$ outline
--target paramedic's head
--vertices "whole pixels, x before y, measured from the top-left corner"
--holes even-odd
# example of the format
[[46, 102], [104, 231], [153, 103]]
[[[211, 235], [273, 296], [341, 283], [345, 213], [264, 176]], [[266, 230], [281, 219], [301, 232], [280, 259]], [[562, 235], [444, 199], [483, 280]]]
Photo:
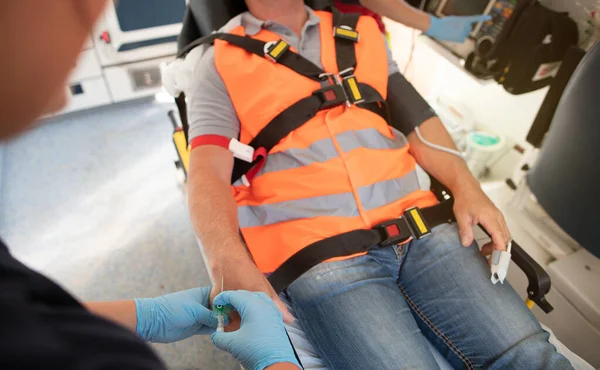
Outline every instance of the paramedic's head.
[[64, 103], [64, 93], [69, 72], [73, 69], [79, 54], [106, 2], [105, 0], [55, 0], [51, 1], [29, 0], [0, 0], [0, 138], [9, 137], [31, 126], [33, 121], [41, 115], [59, 109]]

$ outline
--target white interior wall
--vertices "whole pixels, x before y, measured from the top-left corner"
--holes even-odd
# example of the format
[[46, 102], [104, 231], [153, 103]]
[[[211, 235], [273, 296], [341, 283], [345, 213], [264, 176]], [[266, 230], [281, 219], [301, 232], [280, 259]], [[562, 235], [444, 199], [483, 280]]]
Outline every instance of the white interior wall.
[[[518, 143], [523, 143], [548, 89], [547, 88], [519, 96], [509, 94], [499, 85], [493, 82], [482, 82], [477, 80], [458, 65], [459, 59], [442, 50], [422, 36], [412, 37], [415, 33], [410, 29], [394, 22], [388, 21], [386, 25], [391, 36], [391, 46], [394, 57], [400, 67], [401, 71], [406, 71], [406, 76], [422, 95], [434, 99], [438, 97], [447, 101], [457, 102], [469, 110], [477, 125], [485, 127]], [[413, 58], [408, 69], [405, 69], [410, 53], [413, 40], [415, 40]]]
[[[479, 82], [459, 66], [460, 61], [423, 36], [417, 36], [416, 32], [395, 22], [385, 20], [391, 36], [391, 46], [394, 57], [403, 72], [411, 51], [411, 46], [415, 39], [413, 58], [410, 66], [406, 71], [406, 75], [420, 93], [429, 98], [437, 97], [459, 103], [470, 111], [477, 125], [487, 128], [499, 134], [505, 135], [511, 141], [524, 145], [526, 136], [547, 92], [548, 88], [521, 95], [511, 95], [495, 82]], [[600, 6], [600, 0], [542, 0], [543, 4], [560, 11], [568, 11], [581, 27], [585, 26], [591, 10]]]

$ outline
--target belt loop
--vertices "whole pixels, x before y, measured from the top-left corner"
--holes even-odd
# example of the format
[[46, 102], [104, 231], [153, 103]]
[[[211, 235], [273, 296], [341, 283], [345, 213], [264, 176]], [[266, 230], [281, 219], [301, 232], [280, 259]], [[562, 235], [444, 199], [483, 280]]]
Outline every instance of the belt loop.
[[[321, 87], [326, 87], [335, 83], [335, 76], [333, 73], [329, 73], [326, 72], [322, 73], [318, 76], [318, 77], [321, 82]], [[326, 85], [327, 82], [330, 85]]]
[[339, 72], [339, 76], [343, 78], [350, 75], [353, 75], [354, 69], [354, 67], [350, 67], [348, 68], [343, 70]]

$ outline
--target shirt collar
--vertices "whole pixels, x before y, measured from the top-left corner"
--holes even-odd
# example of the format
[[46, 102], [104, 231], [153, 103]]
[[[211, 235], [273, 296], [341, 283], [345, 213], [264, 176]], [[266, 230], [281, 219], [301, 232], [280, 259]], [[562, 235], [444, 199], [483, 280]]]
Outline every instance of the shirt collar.
[[[247, 36], [253, 36], [257, 34], [266, 24], [279, 24], [270, 20], [264, 21], [257, 18], [249, 12], [242, 13], [241, 21], [241, 25], [244, 26], [245, 32]], [[305, 8], [308, 15], [308, 19], [303, 28], [303, 30], [310, 26], [316, 25], [320, 23], [320, 19], [318, 15], [309, 7], [305, 5]]]

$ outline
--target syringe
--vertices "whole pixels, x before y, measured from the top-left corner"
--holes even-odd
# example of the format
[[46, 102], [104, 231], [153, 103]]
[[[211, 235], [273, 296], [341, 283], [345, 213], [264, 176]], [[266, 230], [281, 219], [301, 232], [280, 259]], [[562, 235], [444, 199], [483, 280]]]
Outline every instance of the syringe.
[[[224, 331], [225, 321], [225, 315], [226, 315], [230, 312], [231, 312], [232, 307], [229, 305], [215, 305], [213, 310], [217, 319], [218, 325], [216, 331], [218, 332], [222, 332]], [[221, 288], [221, 292], [223, 292], [224, 282], [224, 277], [222, 277]]]
[[218, 322], [218, 326], [216, 330], [218, 332], [223, 332], [224, 330], [224, 321], [225, 323], [223, 308], [225, 308], [221, 305], [216, 305], [214, 309], [216, 318]]

